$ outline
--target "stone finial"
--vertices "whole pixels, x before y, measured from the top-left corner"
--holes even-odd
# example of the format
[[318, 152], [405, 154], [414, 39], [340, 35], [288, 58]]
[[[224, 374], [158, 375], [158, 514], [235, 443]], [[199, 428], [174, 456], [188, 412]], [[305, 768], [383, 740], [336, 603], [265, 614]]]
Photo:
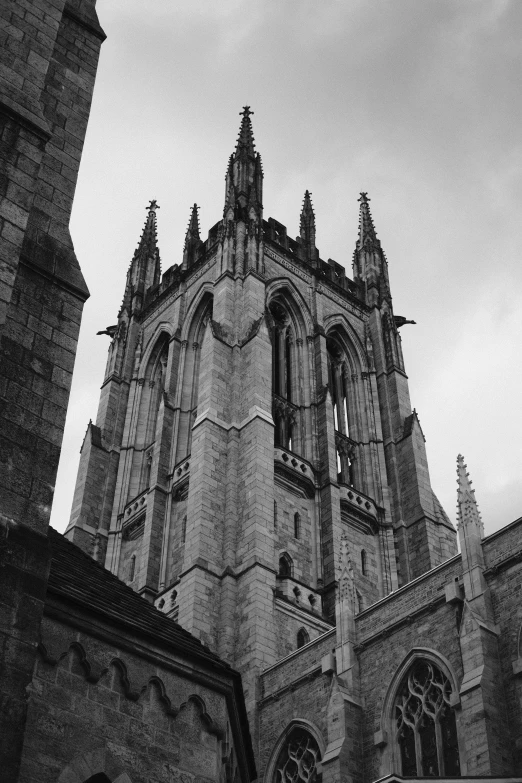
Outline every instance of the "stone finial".
[[370, 199], [366, 192], [361, 192], [358, 200], [360, 204], [359, 213], [359, 234], [357, 244], [357, 249], [361, 249], [370, 246], [381, 249], [381, 244], [377, 237], [369, 205]]
[[225, 220], [240, 220], [246, 223], [254, 219], [261, 225], [262, 213], [262, 203], [263, 173], [260, 154], [256, 152], [251, 119], [252, 111], [246, 105], [240, 113], [242, 118], [235, 150], [229, 158], [226, 175], [224, 215]]
[[316, 229], [315, 216], [312, 204], [310, 191], [306, 190], [305, 193], [300, 218], [300, 237], [305, 261], [311, 262], [315, 261], [318, 255], [316, 247]]
[[187, 244], [187, 240], [194, 238], [200, 239], [200, 232], [198, 212], [198, 206], [195, 202], [191, 211], [191, 216], [189, 222], [185, 241], [185, 245]]
[[239, 133], [236, 146], [236, 155], [242, 151], [243, 151], [250, 155], [255, 155], [255, 143], [253, 133], [252, 123], [250, 118], [254, 113], [249, 106], [244, 106], [242, 112], [239, 113], [242, 117]]
[[135, 255], [141, 254], [148, 255], [155, 255], [157, 250], [157, 235], [156, 212], [159, 207], [156, 200], [151, 200], [147, 208], [147, 215], [142, 233]]
[[458, 486], [457, 501], [457, 528], [460, 530], [463, 526], [476, 528], [479, 532], [481, 539], [484, 535], [483, 524], [475, 496], [475, 491], [471, 485], [472, 485], [463, 456], [459, 454], [457, 458], [457, 482]]

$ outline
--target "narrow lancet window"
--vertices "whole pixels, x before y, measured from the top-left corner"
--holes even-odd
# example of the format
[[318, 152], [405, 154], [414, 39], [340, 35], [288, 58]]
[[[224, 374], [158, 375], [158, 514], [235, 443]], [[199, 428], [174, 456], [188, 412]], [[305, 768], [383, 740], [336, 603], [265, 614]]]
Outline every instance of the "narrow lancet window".
[[297, 637], [297, 647], [298, 649], [302, 647], [310, 641], [309, 635], [305, 629], [301, 628], [298, 632]]
[[300, 514], [296, 512], [294, 515], [294, 538], [299, 539], [301, 535], [301, 519]]
[[283, 553], [279, 559], [279, 576], [283, 578], [288, 578], [292, 576], [293, 568], [293, 562], [291, 558], [287, 553]]

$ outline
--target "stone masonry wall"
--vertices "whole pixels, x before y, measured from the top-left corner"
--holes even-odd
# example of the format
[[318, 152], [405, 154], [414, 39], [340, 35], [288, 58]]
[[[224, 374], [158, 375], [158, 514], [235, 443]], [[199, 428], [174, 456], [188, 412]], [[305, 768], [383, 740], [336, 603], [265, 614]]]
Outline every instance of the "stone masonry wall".
[[332, 650], [335, 644], [335, 632], [328, 632], [304, 647], [299, 653], [290, 656], [269, 669], [261, 677], [262, 697], [259, 704], [260, 745], [258, 756], [258, 778], [262, 781], [265, 770], [278, 739], [293, 718], [304, 718], [313, 723], [322, 735], [326, 743], [327, 707], [331, 677], [321, 674], [321, 658]]
[[46, 584], [48, 551], [46, 538], [83, 303], [89, 295], [73, 250], [68, 226], [88, 118], [100, 46], [105, 37], [96, 18], [93, 2], [64, 2], [60, 0], [19, 0], [2, 3], [0, 35], [0, 519], [2, 534], [0, 580], [3, 619], [0, 637], [0, 762], [5, 779], [16, 781], [26, 714], [26, 689], [31, 677]]
[[191, 783], [205, 783], [219, 780], [222, 750], [220, 739], [227, 735], [227, 710], [224, 696], [173, 671], [157, 665], [137, 654], [68, 627], [47, 617], [43, 624], [43, 646], [38, 657], [30, 690], [27, 730], [24, 747], [20, 783], [55, 783], [61, 773], [74, 766], [75, 761], [101, 749], [108, 750], [114, 777], [126, 771], [135, 783], [153, 783], [181, 779]]

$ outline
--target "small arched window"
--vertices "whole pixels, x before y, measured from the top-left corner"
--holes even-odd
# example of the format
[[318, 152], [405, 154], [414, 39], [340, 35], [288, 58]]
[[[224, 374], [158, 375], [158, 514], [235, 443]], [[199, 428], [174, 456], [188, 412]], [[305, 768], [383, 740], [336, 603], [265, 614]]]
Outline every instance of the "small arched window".
[[132, 556], [129, 562], [129, 582], [133, 582], [134, 581], [134, 577], [136, 573], [136, 555], [132, 555]]
[[403, 777], [443, 777], [460, 776], [460, 768], [455, 713], [450, 704], [451, 684], [443, 672], [431, 661], [422, 659], [414, 663], [401, 682], [395, 701], [394, 716], [400, 753], [402, 773]]
[[184, 544], [186, 540], [187, 519], [187, 515], [184, 515], [184, 516], [182, 520], [181, 535], [181, 539], [183, 545]]
[[361, 551], [361, 571], [363, 575], [367, 575], [367, 556], [366, 552], [363, 548]]
[[294, 538], [299, 539], [301, 535], [301, 519], [300, 515], [297, 511], [294, 515]]
[[277, 529], [278, 517], [278, 512], [277, 503], [274, 499], [274, 529]]
[[310, 639], [308, 632], [302, 627], [297, 634], [297, 647], [298, 649], [302, 647], [308, 643]]
[[279, 576], [285, 578], [292, 577], [293, 569], [293, 562], [291, 557], [287, 553], [283, 553], [279, 559]]

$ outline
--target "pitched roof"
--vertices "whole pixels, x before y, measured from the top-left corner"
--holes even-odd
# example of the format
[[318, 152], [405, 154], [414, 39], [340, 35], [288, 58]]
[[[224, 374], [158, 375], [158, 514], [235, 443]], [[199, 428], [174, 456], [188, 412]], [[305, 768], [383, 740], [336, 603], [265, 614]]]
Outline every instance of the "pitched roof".
[[52, 551], [48, 592], [59, 595], [90, 610], [121, 627], [125, 627], [135, 634], [172, 648], [177, 652], [197, 659], [235, 678], [239, 676], [233, 669], [177, 623], [158, 610], [113, 574], [54, 529], [49, 527], [49, 541]]

